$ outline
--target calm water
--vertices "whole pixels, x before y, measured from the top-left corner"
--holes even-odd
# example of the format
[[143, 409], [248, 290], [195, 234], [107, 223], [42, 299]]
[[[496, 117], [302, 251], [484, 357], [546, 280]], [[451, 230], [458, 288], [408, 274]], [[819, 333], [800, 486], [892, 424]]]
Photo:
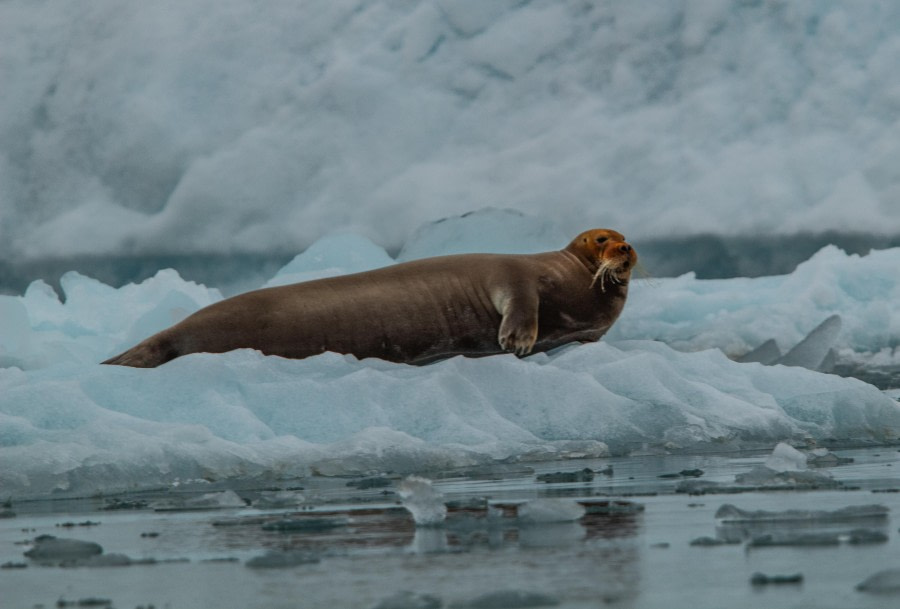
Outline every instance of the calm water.
[[[825, 470], [843, 485], [838, 490], [762, 491], [694, 496], [674, 492], [681, 480], [658, 476], [700, 468], [703, 480], [733, 484], [735, 475], [762, 463], [766, 455], [656, 456], [514, 465], [491, 470], [435, 474], [435, 485], [452, 507], [444, 527], [417, 527], [406, 510], [397, 506], [397, 483], [362, 491], [346, 485], [347, 479], [315, 478], [287, 482], [307, 499], [299, 516], [329, 525], [302, 531], [264, 531], [263, 526], [299, 510], [222, 509], [211, 511], [154, 511], [143, 502], [188, 498], [198, 494], [180, 490], [114, 498], [133, 502], [138, 509], [104, 511], [113, 499], [101, 497], [11, 504], [16, 517], [0, 519], [0, 562], [28, 566], [0, 569], [0, 608], [56, 607], [58, 602], [105, 601], [117, 609], [153, 606], [158, 608], [419, 607], [509, 607], [532, 606], [669, 608], [897, 607], [900, 596], [860, 593], [855, 586], [881, 569], [900, 568], [900, 492], [900, 467], [898, 447], [837, 451], [855, 462]], [[109, 567], [39, 566], [22, 555], [31, 546], [20, 543], [44, 534], [99, 543], [106, 552], [157, 560], [156, 564]], [[834, 510], [850, 506], [878, 504], [889, 508], [888, 518], [854, 521], [727, 525], [716, 521], [715, 512], [726, 502], [745, 510]], [[530, 523], [512, 516], [518, 504], [542, 499], [612, 501], [619, 509], [563, 522]], [[750, 547], [746, 541], [762, 534], [845, 532], [860, 527], [887, 535], [887, 542], [854, 545]], [[282, 568], [252, 568], [247, 562], [272, 550], [283, 556], [314, 557], [315, 561]], [[549, 483], [537, 479], [542, 473], [601, 470], [590, 481]], [[757, 571], [769, 575], [803, 574], [803, 583], [755, 586], [749, 580]], [[740, 539], [738, 544], [709, 547], [690, 546], [692, 540], [703, 537]], [[261, 489], [236, 488], [241, 499], [256, 500]], [[484, 498], [492, 508], [490, 517], [484, 510]]]

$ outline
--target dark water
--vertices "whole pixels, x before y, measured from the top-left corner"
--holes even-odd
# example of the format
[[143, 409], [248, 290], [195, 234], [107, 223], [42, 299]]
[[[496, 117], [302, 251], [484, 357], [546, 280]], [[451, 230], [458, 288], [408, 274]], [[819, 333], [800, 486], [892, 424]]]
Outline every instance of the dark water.
[[[155, 511], [152, 503], [190, 500], [217, 487], [186, 489], [182, 487], [132, 495], [11, 503], [15, 517], [0, 519], [0, 563], [26, 566], [0, 569], [0, 607], [53, 607], [57, 602], [104, 601], [115, 607], [227, 608], [348, 607], [514, 607], [529, 606], [669, 608], [896, 607], [900, 596], [859, 592], [855, 586], [883, 568], [900, 568], [900, 488], [898, 447], [839, 451], [854, 462], [825, 470], [836, 483], [821, 490], [756, 489], [733, 494], [690, 495], [675, 491], [688, 479], [734, 486], [736, 476], [760, 464], [766, 455], [647, 456], [598, 460], [519, 464], [429, 474], [450, 510], [443, 526], [421, 527], [398, 502], [398, 479], [377, 478], [370, 489], [347, 486], [348, 479], [316, 477], [283, 482], [304, 496], [302, 508], [260, 509], [236, 507], [215, 510]], [[22, 556], [32, 546], [20, 544], [44, 534], [95, 542], [108, 554], [121, 552], [132, 560], [153, 559], [155, 563], [116, 567], [42, 566]], [[715, 516], [726, 502], [744, 510], [832, 510], [876, 504], [888, 509], [882, 517], [825, 521], [807, 518], [784, 523], [758, 522], [730, 525]], [[799, 533], [844, 536], [831, 545], [754, 546], [753, 538]], [[800, 583], [753, 585], [750, 579], [756, 574], [803, 577]], [[258, 501], [267, 490], [249, 485], [233, 485], [241, 500]], [[846, 532], [866, 530], [876, 540], [851, 544]], [[699, 537], [738, 542], [710, 547], [690, 545]], [[313, 524], [290, 530], [270, 530], [284, 519]], [[543, 475], [559, 471], [579, 480], [547, 483]], [[596, 513], [570, 513], [576, 501], [588, 503]]]

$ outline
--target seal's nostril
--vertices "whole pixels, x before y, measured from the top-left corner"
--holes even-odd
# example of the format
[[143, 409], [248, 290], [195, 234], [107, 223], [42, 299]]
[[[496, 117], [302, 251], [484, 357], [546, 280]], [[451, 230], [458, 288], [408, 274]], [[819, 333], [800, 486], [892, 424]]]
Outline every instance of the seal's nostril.
[[626, 243], [624, 243], [619, 246], [620, 251], [626, 253], [630, 252], [632, 250], [631, 246]]

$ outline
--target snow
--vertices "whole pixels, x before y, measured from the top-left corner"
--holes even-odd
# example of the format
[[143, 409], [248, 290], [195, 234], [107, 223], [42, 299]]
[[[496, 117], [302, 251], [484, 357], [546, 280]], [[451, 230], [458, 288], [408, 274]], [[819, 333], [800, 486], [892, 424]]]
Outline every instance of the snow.
[[[828, 247], [789, 276], [754, 279], [696, 280], [689, 276], [635, 284], [624, 316], [609, 339], [521, 359], [508, 355], [477, 359], [454, 358], [422, 368], [329, 353], [304, 360], [286, 360], [245, 349], [221, 355], [193, 354], [151, 370], [96, 365], [107, 356], [222, 297], [217, 290], [185, 281], [169, 269], [139, 284], [116, 289], [72, 272], [63, 278], [64, 302], [44, 282], [36, 281], [22, 297], [0, 296], [6, 330], [0, 336], [0, 484], [5, 495], [39, 495], [53, 491], [74, 493], [237, 477], [371, 474], [381, 472], [413, 474], [500, 460], [546, 459], [662, 450], [695, 451], [769, 447], [783, 441], [803, 443], [833, 438], [848, 442], [896, 441], [900, 423], [900, 404], [867, 383], [795, 367], [732, 362], [722, 351], [769, 336], [789, 342], [800, 338], [821, 315], [838, 313], [846, 320], [836, 340], [841, 349], [875, 349], [896, 338], [899, 249], [858, 257]], [[345, 233], [326, 237], [285, 266], [269, 283], [357, 271], [391, 262], [391, 258], [364, 236]], [[428, 227], [437, 242], [454, 251], [475, 247], [485, 236], [475, 229], [468, 238], [464, 224], [449, 222]], [[522, 225], [512, 224], [502, 242], [509, 241]], [[525, 251], [542, 245], [539, 230]]]
[[104, 0], [57, 4], [10, 0], [0, 4], [0, 141], [0, 254], [6, 262], [83, 255], [297, 252], [334, 230], [355, 230], [394, 253], [426, 222], [491, 206], [540, 215], [551, 211], [558, 230], [569, 235], [588, 226], [611, 226], [636, 239], [705, 234], [736, 235], [844, 232], [900, 233], [900, 169], [900, 89], [894, 72], [900, 57], [900, 5], [890, 0], [850, 4], [829, 2], [772, 2], [516, 0], [269, 2], [264, 12], [240, 1], [203, 0], [126, 3]]

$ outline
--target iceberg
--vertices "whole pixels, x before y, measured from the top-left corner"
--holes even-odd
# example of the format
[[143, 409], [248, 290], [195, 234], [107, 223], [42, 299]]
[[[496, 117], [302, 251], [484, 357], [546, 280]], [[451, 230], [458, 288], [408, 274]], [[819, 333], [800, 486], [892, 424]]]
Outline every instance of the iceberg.
[[[458, 357], [420, 367], [328, 353], [303, 360], [287, 360], [244, 349], [221, 355], [193, 354], [151, 371], [96, 365], [119, 348], [221, 298], [219, 291], [185, 280], [169, 269], [141, 283], [115, 288], [70, 272], [62, 280], [63, 299], [39, 280], [20, 296], [0, 296], [0, 305], [21, 323], [0, 342], [0, 490], [8, 497], [123, 490], [238, 478], [273, 479], [312, 475], [410, 475], [538, 459], [615, 455], [652, 450], [687, 452], [768, 448], [780, 442], [866, 444], [897, 441], [900, 430], [900, 403], [867, 383], [796, 367], [733, 362], [723, 351], [769, 329], [781, 328], [780, 336], [801, 338], [815, 303], [827, 304], [846, 320], [837, 341], [845, 349], [867, 348], [884, 340], [883, 316], [897, 315], [888, 304], [898, 288], [895, 270], [900, 249], [856, 257], [828, 248], [788, 276], [750, 280], [699, 280], [683, 277], [636, 287], [613, 340], [567, 347], [521, 359], [511, 355], [474, 359]], [[365, 236], [345, 234], [325, 239], [287, 265], [272, 281], [293, 280], [321, 272], [341, 273], [393, 262]], [[462, 232], [455, 244], [475, 247]]]

